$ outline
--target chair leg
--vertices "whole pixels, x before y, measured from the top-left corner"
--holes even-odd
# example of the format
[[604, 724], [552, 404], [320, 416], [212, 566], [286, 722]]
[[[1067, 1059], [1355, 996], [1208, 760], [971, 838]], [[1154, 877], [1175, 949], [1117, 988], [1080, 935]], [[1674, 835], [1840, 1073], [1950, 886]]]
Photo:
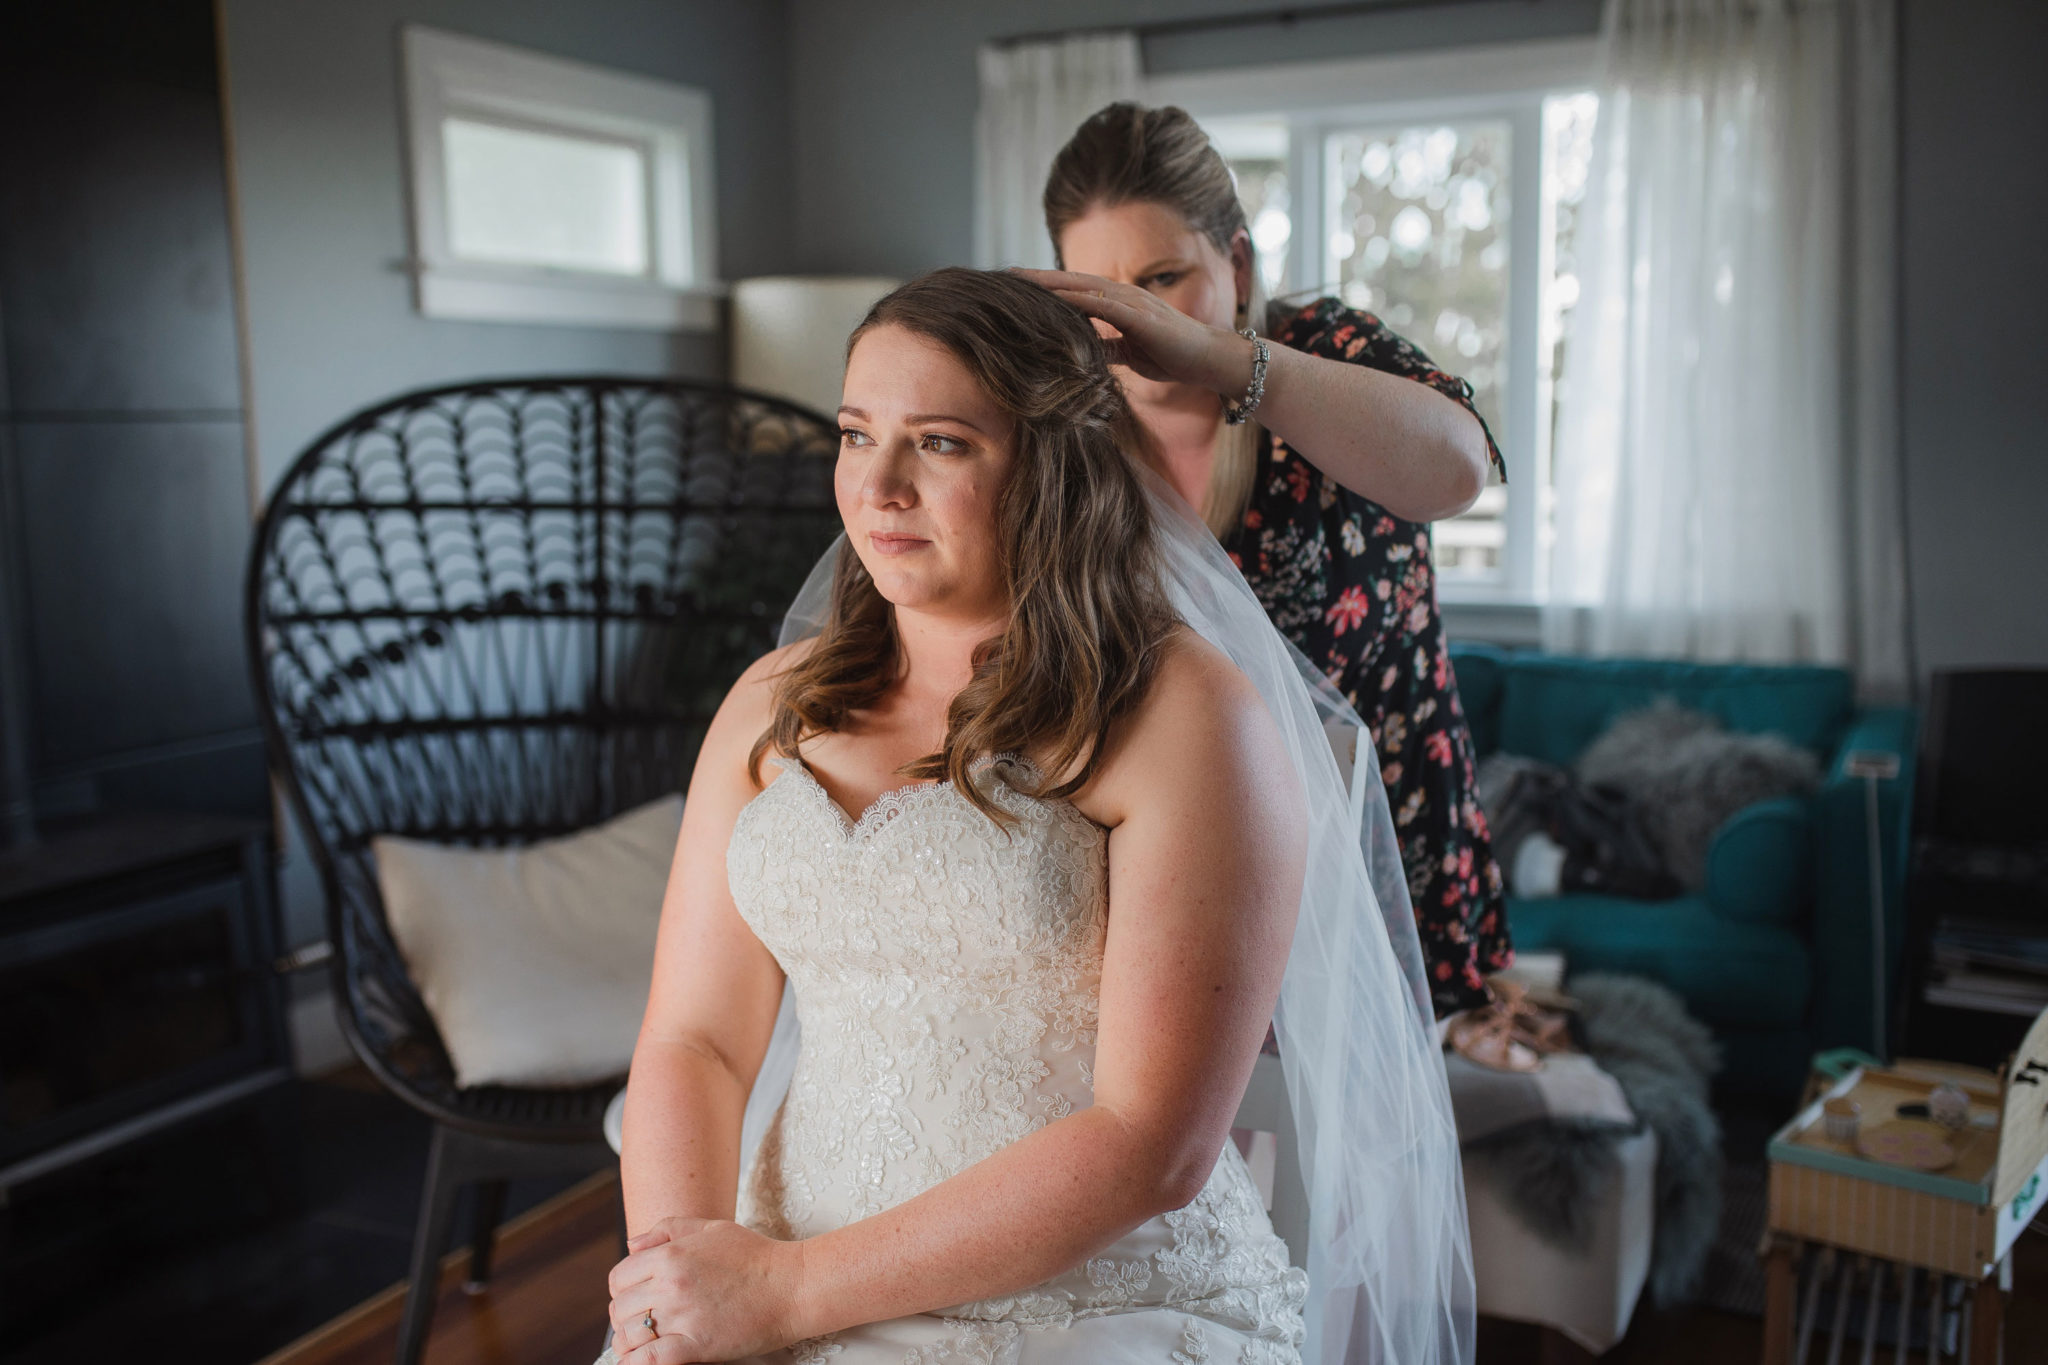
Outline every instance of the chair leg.
[[1763, 1365], [1791, 1365], [1798, 1278], [1795, 1244], [1788, 1239], [1772, 1237], [1766, 1257], [1766, 1305], [1763, 1329]]
[[440, 1260], [450, 1244], [457, 1195], [461, 1185], [458, 1155], [454, 1149], [456, 1140], [445, 1126], [437, 1124], [431, 1138], [428, 1169], [422, 1195], [411, 1260], [407, 1294], [398, 1337], [397, 1365], [418, 1365], [438, 1297]]
[[487, 1289], [491, 1271], [496, 1229], [502, 1219], [508, 1184], [505, 1179], [479, 1181], [475, 1188], [469, 1271], [464, 1287], [466, 1294], [480, 1294]]
[[2003, 1358], [2002, 1346], [2004, 1297], [1998, 1273], [1977, 1283], [1973, 1291], [1975, 1311], [1973, 1317], [1970, 1350], [1971, 1365], [1998, 1365]]
[[413, 1251], [409, 1289], [400, 1326], [397, 1365], [418, 1365], [438, 1298], [440, 1261], [453, 1245], [456, 1199], [464, 1184], [479, 1184], [470, 1263], [470, 1281], [480, 1285], [489, 1273], [496, 1226], [502, 1216], [506, 1183], [510, 1178], [596, 1170], [617, 1159], [603, 1141], [562, 1144], [484, 1136], [437, 1124], [431, 1140], [427, 1181], [423, 1191]]

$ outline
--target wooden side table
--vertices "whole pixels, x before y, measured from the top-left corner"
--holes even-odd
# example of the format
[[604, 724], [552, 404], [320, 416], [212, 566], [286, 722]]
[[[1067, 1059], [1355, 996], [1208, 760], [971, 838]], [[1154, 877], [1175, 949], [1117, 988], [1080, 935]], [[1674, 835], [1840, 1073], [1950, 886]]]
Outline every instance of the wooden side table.
[[[1813, 1319], [1818, 1307], [1818, 1283], [1834, 1276], [1837, 1282], [1837, 1316], [1826, 1328], [1837, 1337], [1845, 1329], [1849, 1295], [1860, 1280], [1866, 1294], [1860, 1360], [1867, 1365], [1876, 1359], [1875, 1337], [1885, 1296], [1896, 1293], [1894, 1337], [1901, 1362], [1909, 1350], [1920, 1349], [1930, 1364], [1945, 1354], [1940, 1331], [1944, 1276], [1927, 1271], [1923, 1288], [1921, 1268], [1876, 1257], [1851, 1256], [1822, 1245], [1804, 1304], [1798, 1299], [1799, 1259], [1813, 1248], [1806, 1242], [1781, 1234], [1768, 1232], [1763, 1254], [1766, 1262], [1766, 1311], [1763, 1330], [1763, 1365], [1789, 1365], [1807, 1359], [1812, 1340], [1824, 1326]], [[2002, 1359], [2008, 1259], [2000, 1261], [1999, 1272], [1977, 1281], [1971, 1290], [1967, 1326], [1958, 1343], [1958, 1356], [1970, 1365], [2000, 1365]], [[1929, 1325], [1917, 1347], [1909, 1332], [1913, 1304], [1922, 1298], [1929, 1305]]]
[[[1857, 1069], [1808, 1105], [1771, 1140], [1769, 1230], [1761, 1252], [1767, 1263], [1764, 1365], [1799, 1365], [1821, 1327], [1815, 1321], [1823, 1282], [1837, 1280], [1829, 1361], [1840, 1359], [1851, 1294], [1861, 1283], [1865, 1305], [1862, 1360], [1871, 1361], [1883, 1294], [1891, 1283], [1897, 1286], [1900, 1360], [1918, 1280], [1929, 1303], [1928, 1360], [1937, 1360], [1943, 1296], [1955, 1280], [1969, 1286], [1961, 1348], [1971, 1365], [1999, 1365], [2012, 1242], [2048, 1201], [2048, 1011], [2044, 1011], [2000, 1073], [1903, 1061], [1891, 1068]], [[1971, 1123], [1944, 1136], [1955, 1158], [1938, 1171], [1923, 1171], [1871, 1159], [1855, 1145], [1828, 1137], [1821, 1113], [1824, 1100], [1845, 1096], [1860, 1104], [1862, 1134], [1891, 1121], [1901, 1103], [1921, 1103], [1942, 1079], [1959, 1084], [1971, 1096]], [[1799, 1257], [1814, 1247], [1814, 1270], [1803, 1299], [1798, 1295]]]

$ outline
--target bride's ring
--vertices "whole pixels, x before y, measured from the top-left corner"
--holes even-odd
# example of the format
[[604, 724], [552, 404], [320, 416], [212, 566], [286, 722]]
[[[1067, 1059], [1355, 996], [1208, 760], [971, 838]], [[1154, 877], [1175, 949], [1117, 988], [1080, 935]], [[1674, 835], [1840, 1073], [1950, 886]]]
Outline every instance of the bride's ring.
[[658, 1337], [659, 1333], [655, 1321], [654, 1317], [650, 1311], [643, 1316], [642, 1325], [652, 1334]]

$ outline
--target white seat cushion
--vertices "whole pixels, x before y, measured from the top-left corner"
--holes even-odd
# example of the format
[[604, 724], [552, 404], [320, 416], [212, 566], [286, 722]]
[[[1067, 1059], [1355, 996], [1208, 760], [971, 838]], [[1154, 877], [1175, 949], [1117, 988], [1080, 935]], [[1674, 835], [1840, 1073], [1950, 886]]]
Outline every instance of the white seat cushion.
[[579, 833], [521, 848], [482, 850], [382, 835], [373, 841], [379, 883], [392, 932], [446, 1045], [460, 1085], [570, 1086], [622, 1075], [627, 1069], [648, 996], [655, 935], [682, 814], [682, 797], [671, 795]]
[[1591, 1225], [1594, 1235], [1582, 1256], [1557, 1248], [1532, 1231], [1494, 1184], [1490, 1172], [1470, 1160], [1463, 1166], [1479, 1313], [1553, 1327], [1591, 1353], [1601, 1355], [1624, 1337], [1647, 1277], [1655, 1223], [1655, 1177], [1658, 1148], [1655, 1132], [1647, 1128], [1617, 1143], [1619, 1172], [1601, 1195]]

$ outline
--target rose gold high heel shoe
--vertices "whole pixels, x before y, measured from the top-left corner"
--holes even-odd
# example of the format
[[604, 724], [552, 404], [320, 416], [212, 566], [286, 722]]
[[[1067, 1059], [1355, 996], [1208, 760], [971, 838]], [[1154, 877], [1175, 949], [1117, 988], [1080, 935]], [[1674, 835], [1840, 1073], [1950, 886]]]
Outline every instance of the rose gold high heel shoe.
[[1546, 1055], [1577, 1050], [1570, 1035], [1568, 1023], [1564, 1016], [1547, 1014], [1530, 1005], [1517, 1013], [1511, 1027], [1511, 1036], [1540, 1054]]
[[1495, 982], [1492, 987], [1503, 996], [1511, 1018], [1510, 1036], [1541, 1056], [1577, 1050], [1570, 1033], [1568, 1017], [1557, 1010], [1575, 1010], [1577, 1002], [1557, 992], [1546, 991], [1541, 994], [1511, 982]]
[[1541, 1056], [1527, 1044], [1514, 1036], [1515, 1010], [1497, 991], [1494, 1001], [1469, 1013], [1451, 1023], [1446, 1041], [1458, 1054], [1478, 1065], [1496, 1070], [1525, 1073], [1539, 1070], [1543, 1064]]

